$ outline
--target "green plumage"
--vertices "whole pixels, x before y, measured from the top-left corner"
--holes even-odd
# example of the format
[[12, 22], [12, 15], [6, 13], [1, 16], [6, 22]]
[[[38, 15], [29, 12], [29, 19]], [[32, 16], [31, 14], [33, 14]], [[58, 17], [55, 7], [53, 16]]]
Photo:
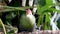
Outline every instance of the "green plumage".
[[34, 27], [34, 23], [33, 25], [31, 21], [26, 15], [22, 15], [20, 19], [20, 25], [19, 23], [20, 29], [20, 30], [25, 31], [32, 31]]

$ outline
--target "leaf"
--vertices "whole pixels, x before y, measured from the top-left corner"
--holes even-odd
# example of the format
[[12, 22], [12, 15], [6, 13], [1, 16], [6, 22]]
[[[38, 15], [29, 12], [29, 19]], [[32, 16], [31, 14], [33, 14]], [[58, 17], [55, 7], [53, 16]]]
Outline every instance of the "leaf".
[[51, 6], [49, 5], [53, 5], [53, 0], [46, 0], [46, 5]]
[[[52, 0], [46, 0], [46, 4], [43, 5], [45, 6], [42, 6], [38, 4], [37, 7], [37, 9], [38, 7], [37, 12], [40, 16], [38, 20], [38, 23], [39, 25], [44, 24], [43, 30], [44, 29], [45, 30], [50, 30], [50, 18], [49, 20], [50, 14], [49, 16], [48, 12], [52, 13], [50, 12], [54, 12], [52, 11], [55, 9], [50, 7], [55, 5], [52, 3]], [[45, 18], [45, 22], [43, 22], [44, 18], [44, 12], [46, 16]], [[43, 16], [43, 17], [42, 18], [42, 16]]]
[[46, 25], [48, 30], [50, 30], [50, 18], [49, 18], [50, 16], [47, 11], [46, 15], [45, 24]]
[[0, 20], [0, 26], [3, 27], [4, 33], [5, 34], [7, 34], [5, 27], [1, 19]]

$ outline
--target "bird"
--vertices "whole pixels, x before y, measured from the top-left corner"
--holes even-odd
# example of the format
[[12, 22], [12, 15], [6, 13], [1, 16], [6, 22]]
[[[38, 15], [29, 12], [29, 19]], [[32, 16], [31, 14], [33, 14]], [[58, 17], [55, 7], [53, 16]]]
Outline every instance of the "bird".
[[19, 31], [20, 32], [24, 31], [27, 32], [31, 32], [35, 30], [36, 26], [35, 19], [34, 15], [32, 15], [32, 11], [29, 9], [27, 9], [26, 12], [26, 14], [24, 14], [20, 17], [19, 24], [19, 29], [18, 27]]

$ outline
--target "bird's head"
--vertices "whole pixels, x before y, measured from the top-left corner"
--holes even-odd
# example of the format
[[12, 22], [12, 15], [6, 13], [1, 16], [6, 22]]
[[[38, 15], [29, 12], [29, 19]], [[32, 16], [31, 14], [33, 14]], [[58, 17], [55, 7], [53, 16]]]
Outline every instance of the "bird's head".
[[27, 15], [32, 15], [32, 11], [29, 9], [27, 9], [26, 12]]

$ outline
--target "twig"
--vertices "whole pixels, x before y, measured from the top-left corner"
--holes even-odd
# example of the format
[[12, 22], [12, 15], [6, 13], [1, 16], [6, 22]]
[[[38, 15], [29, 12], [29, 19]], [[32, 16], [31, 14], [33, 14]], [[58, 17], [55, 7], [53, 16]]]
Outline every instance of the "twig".
[[5, 34], [7, 34], [6, 31], [5, 27], [1, 19], [0, 18], [0, 22], [3, 28]]

